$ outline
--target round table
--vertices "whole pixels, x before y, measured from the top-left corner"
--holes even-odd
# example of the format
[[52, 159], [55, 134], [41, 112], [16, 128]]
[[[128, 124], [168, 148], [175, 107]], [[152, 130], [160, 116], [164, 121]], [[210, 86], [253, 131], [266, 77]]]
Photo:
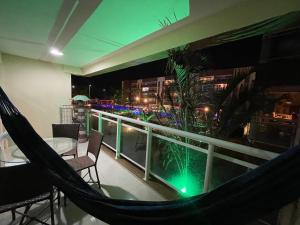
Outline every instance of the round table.
[[[18, 147], [18, 146], [14, 145], [10, 147], [9, 148], [0, 150], [0, 166], [12, 166], [16, 164], [19, 164], [28, 162], [28, 160], [26, 157]], [[60, 155], [70, 150], [71, 150], [77, 146], [77, 141], [71, 138], [57, 137], [53, 138], [45, 138], [44, 141], [54, 150]]]

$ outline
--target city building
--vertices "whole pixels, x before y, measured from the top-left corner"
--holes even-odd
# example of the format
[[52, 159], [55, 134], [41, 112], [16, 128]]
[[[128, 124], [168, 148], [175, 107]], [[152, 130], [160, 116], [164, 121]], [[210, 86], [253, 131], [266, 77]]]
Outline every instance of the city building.
[[158, 105], [160, 104], [159, 99], [162, 99], [164, 105], [166, 102], [166, 89], [174, 80], [171, 79], [171, 77], [165, 77], [160, 77], [148, 78], [144, 79], [132, 80], [122, 81], [122, 98], [125, 104], [142, 105]]
[[284, 86], [275, 86], [267, 90], [268, 95], [274, 99], [278, 99], [271, 113], [261, 113], [252, 119], [250, 131], [249, 135], [249, 139], [254, 142], [264, 145], [271, 146], [281, 151], [294, 145], [299, 143], [300, 121], [300, 85], [296, 85], [290, 86], [282, 85]]
[[[177, 106], [178, 106], [178, 94], [176, 90], [170, 88], [175, 82], [172, 76], [160, 76], [156, 77], [134, 80], [128, 80], [122, 81], [122, 99], [124, 104], [143, 105], [155, 105], [157, 106], [161, 104], [167, 106], [171, 104], [171, 102]], [[208, 97], [212, 93], [226, 88], [232, 77], [237, 76], [241, 73], [249, 73], [252, 67], [243, 67], [239, 68], [216, 70], [212, 70], [201, 73], [193, 74], [192, 82], [194, 82], [193, 89], [194, 92], [200, 92]], [[241, 86], [246, 86], [250, 85], [255, 79], [255, 72], [243, 83], [241, 83]], [[240, 92], [236, 89], [236, 93]]]

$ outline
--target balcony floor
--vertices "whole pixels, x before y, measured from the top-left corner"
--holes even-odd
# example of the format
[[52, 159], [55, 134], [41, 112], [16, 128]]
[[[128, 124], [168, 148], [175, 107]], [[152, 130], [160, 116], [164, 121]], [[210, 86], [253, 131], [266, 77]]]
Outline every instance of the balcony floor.
[[[146, 183], [142, 178], [143, 172], [123, 159], [117, 160], [114, 159], [114, 155], [112, 151], [103, 146], [101, 150], [97, 166], [100, 178], [102, 191], [105, 195], [116, 199], [139, 200], [160, 201], [169, 200], [177, 198], [177, 194], [160, 183], [153, 180]], [[102, 224], [106, 224], [86, 213], [77, 207], [69, 200], [66, 207], [62, 206], [59, 209], [55, 201], [55, 224], [63, 225], [72, 224], [77, 225]], [[17, 216], [17, 220], [11, 223], [11, 212], [0, 214], [0, 225], [7, 225], [18, 224], [20, 217]], [[86, 154], [87, 143], [81, 143], [79, 146], [79, 155], [83, 155]], [[37, 205], [31, 211], [32, 214], [37, 213], [40, 209], [44, 207], [43, 204]], [[49, 212], [42, 213], [42, 217], [49, 218]], [[92, 170], [93, 175], [95, 175], [93, 169]], [[33, 222], [32, 224], [37, 224]]]

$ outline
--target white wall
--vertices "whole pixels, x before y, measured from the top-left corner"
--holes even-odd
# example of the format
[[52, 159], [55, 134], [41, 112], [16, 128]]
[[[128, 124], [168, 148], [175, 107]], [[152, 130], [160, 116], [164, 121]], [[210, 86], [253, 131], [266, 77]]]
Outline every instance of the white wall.
[[48, 137], [52, 136], [51, 123], [59, 123], [59, 107], [64, 104], [70, 104], [71, 94], [71, 74], [63, 71], [63, 66], [26, 58], [6, 54], [2, 54], [2, 64], [0, 61], [0, 84], [8, 96], [21, 112], [30, 122], [38, 133], [43, 137]]

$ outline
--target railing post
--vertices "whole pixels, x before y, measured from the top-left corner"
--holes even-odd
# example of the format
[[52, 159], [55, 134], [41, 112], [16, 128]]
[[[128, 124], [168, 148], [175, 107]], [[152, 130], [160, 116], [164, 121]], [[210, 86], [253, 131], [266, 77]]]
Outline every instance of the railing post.
[[146, 182], [149, 178], [151, 162], [151, 158], [152, 144], [152, 128], [148, 127], [147, 128], [147, 134], [146, 151], [145, 168], [145, 174], [144, 179]]
[[98, 115], [98, 131], [102, 133], [103, 133], [103, 124], [102, 115], [100, 112]]
[[90, 130], [90, 115], [91, 115], [89, 110], [87, 108], [86, 111], [86, 132], [87, 136], [89, 136]]
[[209, 143], [208, 150], [208, 151], [206, 163], [206, 169], [205, 173], [204, 186], [203, 190], [204, 192], [208, 192], [209, 190], [209, 188], [211, 180], [212, 169], [213, 161], [214, 145], [210, 144]]
[[122, 125], [121, 120], [119, 117], [117, 120], [117, 127], [116, 142], [116, 154], [115, 158], [118, 159], [120, 158], [121, 146], [121, 137]]
[[62, 111], [62, 107], [59, 108], [60, 118], [60, 124], [64, 123], [63, 122], [63, 118], [62, 120], [63, 115]]

